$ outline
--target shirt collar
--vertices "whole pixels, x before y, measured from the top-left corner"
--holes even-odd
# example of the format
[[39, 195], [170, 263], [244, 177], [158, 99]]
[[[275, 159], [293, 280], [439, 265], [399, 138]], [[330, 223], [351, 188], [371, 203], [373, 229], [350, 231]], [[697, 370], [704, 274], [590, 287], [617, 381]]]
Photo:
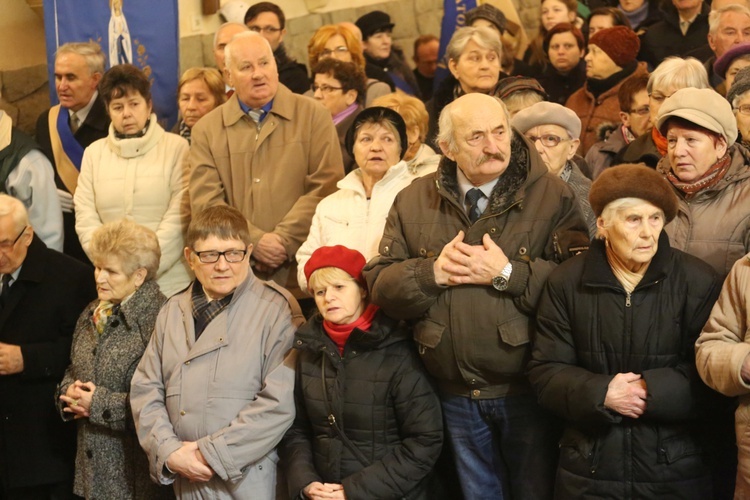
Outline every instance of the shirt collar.
[[[273, 107], [274, 99], [273, 99], [260, 108], [262, 112], [261, 115], [260, 121], [263, 121], [272, 108]], [[244, 103], [238, 98], [238, 101], [243, 113], [247, 114], [252, 108], [251, 108]]]
[[98, 91], [95, 91], [87, 105], [80, 110], [76, 112], [70, 109], [68, 109], [69, 116], [72, 116], [73, 113], [75, 113], [79, 121], [79, 124], [83, 124], [92, 108], [94, 103], [98, 97]]
[[462, 203], [465, 199], [466, 193], [471, 189], [476, 187], [476, 188], [480, 189], [487, 199], [489, 199], [492, 191], [499, 178], [498, 177], [480, 186], [475, 186], [470, 182], [461, 169], [457, 166], [457, 179]]

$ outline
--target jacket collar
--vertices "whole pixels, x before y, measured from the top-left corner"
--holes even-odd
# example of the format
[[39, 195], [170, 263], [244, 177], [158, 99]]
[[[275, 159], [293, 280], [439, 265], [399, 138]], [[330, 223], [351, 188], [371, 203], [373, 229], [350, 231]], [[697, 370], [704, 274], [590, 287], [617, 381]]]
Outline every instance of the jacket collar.
[[[374, 187], [385, 187], [395, 182], [399, 182], [406, 176], [415, 177], [409, 173], [407, 163], [401, 160], [387, 170], [382, 179], [377, 182]], [[365, 197], [365, 194], [361, 171], [358, 167], [337, 183], [338, 190], [346, 189], [354, 191]]]
[[[613, 272], [606, 256], [605, 241], [598, 238], [593, 240], [588, 251], [585, 255], [585, 263], [581, 281], [585, 286], [604, 287], [623, 289]], [[672, 250], [666, 233], [663, 229], [659, 236], [658, 248], [642, 280], [635, 289], [636, 290], [662, 280], [668, 275], [670, 257]]]
[[109, 132], [107, 139], [108, 147], [117, 155], [124, 158], [132, 158], [144, 155], [158, 144], [166, 132], [158, 123], [156, 115], [151, 113], [148, 126], [146, 133], [141, 137], [134, 138], [116, 139], [115, 136], [114, 126], [110, 123]]

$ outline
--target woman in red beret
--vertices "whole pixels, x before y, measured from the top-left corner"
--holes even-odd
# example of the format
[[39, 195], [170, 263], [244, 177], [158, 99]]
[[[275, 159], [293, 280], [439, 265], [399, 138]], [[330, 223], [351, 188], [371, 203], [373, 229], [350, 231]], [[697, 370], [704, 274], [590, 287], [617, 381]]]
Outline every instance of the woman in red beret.
[[608, 168], [593, 183], [588, 197], [597, 219], [598, 237], [587, 252], [562, 263], [550, 275], [539, 302], [535, 343], [528, 373], [540, 404], [564, 419], [565, 429], [561, 439], [555, 489], [555, 499], [579, 499], [672, 498], [701, 500], [713, 497], [711, 476], [701, 437], [706, 424], [703, 418], [710, 392], [701, 382], [695, 366], [693, 346], [719, 292], [720, 282], [711, 267], [697, 258], [671, 248], [663, 226], [677, 214], [677, 199], [667, 180], [646, 165], [625, 165]]
[[320, 314], [299, 329], [295, 336], [294, 346], [298, 351], [295, 389], [296, 419], [278, 448], [288, 480], [290, 498], [329, 499], [354, 499], [430, 498], [431, 471], [440, 453], [444, 436], [440, 405], [414, 348], [409, 330], [401, 323], [386, 316], [377, 307], [367, 301], [367, 292], [361, 272], [366, 260], [359, 252], [338, 245], [316, 249], [303, 268]]

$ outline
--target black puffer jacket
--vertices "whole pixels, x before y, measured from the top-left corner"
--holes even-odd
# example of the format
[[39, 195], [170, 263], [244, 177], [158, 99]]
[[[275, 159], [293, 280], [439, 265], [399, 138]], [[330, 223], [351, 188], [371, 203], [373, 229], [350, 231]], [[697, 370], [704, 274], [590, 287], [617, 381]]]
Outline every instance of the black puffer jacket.
[[[398, 322], [377, 311], [369, 332], [355, 329], [347, 341], [343, 356], [324, 330], [319, 316], [301, 327], [295, 336], [294, 347], [299, 350], [295, 389], [296, 419], [278, 448], [288, 480], [290, 497], [298, 499], [301, 490], [313, 481], [343, 484], [347, 499], [429, 498], [429, 476], [441, 450], [443, 438], [443, 428], [440, 404], [411, 342], [411, 334]], [[341, 439], [328, 420], [330, 408], [340, 428], [371, 464], [365, 467]], [[324, 363], [328, 406], [324, 397], [321, 372]]]
[[[721, 286], [716, 273], [703, 261], [670, 247], [666, 233], [661, 233], [658, 250], [643, 279], [631, 294], [627, 294], [615, 277], [607, 261], [603, 240], [596, 240], [588, 252], [561, 264], [550, 276], [539, 304], [537, 320], [538, 330], [530, 364], [530, 379], [541, 404], [566, 419], [566, 429], [561, 441], [555, 495], [558, 499], [653, 499], [658, 498], [711, 499], [711, 482], [700, 437], [702, 411], [710, 394], [696, 373], [693, 345], [707, 319]], [[614, 375], [628, 372], [641, 374], [648, 387], [646, 412], [639, 419], [625, 417], [603, 406], [608, 386]]]

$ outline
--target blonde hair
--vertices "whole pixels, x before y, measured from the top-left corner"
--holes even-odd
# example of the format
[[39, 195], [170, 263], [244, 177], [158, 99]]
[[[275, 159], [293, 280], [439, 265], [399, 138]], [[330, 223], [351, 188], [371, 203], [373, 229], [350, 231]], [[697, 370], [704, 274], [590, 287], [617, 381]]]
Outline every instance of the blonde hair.
[[182, 75], [178, 83], [177, 93], [179, 99], [179, 94], [183, 86], [187, 83], [194, 80], [202, 80], [206, 85], [213, 96], [217, 107], [226, 101], [225, 84], [220, 72], [216, 68], [200, 67], [194, 67], [186, 70]]
[[151, 280], [155, 278], [159, 265], [161, 254], [160, 246], [155, 232], [128, 219], [106, 223], [95, 230], [90, 243], [90, 252], [93, 263], [108, 257], [114, 257], [118, 259], [125, 273], [129, 278], [136, 271], [142, 268], [147, 271], [146, 280]]
[[322, 287], [336, 281], [348, 281], [346, 280], [354, 281], [361, 288], [360, 284], [354, 278], [341, 268], [335, 267], [323, 267], [314, 271], [310, 276], [308, 283], [308, 289], [312, 292], [317, 287]]
[[404, 121], [408, 130], [417, 127], [419, 131], [419, 141], [424, 142], [428, 132], [428, 123], [429, 117], [425, 105], [421, 100], [403, 93], [391, 93], [376, 98], [371, 104], [371, 106], [380, 106], [389, 108], [400, 114]]

